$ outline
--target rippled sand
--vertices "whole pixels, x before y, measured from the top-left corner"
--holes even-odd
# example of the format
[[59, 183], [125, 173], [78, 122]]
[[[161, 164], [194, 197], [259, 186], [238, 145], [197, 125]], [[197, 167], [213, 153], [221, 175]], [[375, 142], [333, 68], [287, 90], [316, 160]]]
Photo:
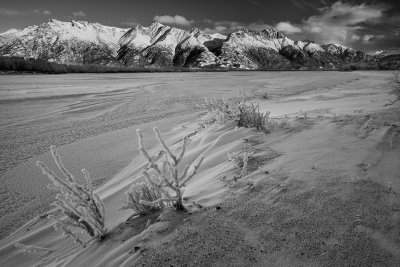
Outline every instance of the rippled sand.
[[[34, 165], [37, 159], [49, 162], [48, 147], [53, 144], [57, 144], [66, 163], [75, 173], [84, 166], [91, 172], [97, 186], [104, 184], [118, 174], [121, 183], [127, 183], [126, 178], [120, 171], [131, 164], [131, 160], [138, 156], [135, 130], [138, 126], [150, 135], [152, 125], [159, 125], [163, 132], [170, 133], [169, 138], [178, 140], [188, 130], [177, 126], [194, 123], [202, 111], [200, 105], [203, 97], [220, 97], [237, 95], [240, 89], [249, 94], [255, 91], [268, 93], [270, 98], [260, 103], [262, 109], [271, 111], [273, 117], [309, 117], [313, 118], [352, 115], [360, 115], [362, 119], [349, 119], [347, 123], [354, 126], [349, 130], [344, 122], [343, 128], [337, 128], [328, 122], [318, 122], [314, 128], [281, 141], [275, 139], [275, 149], [287, 155], [274, 165], [276, 169], [283, 168], [288, 176], [310, 167], [310, 162], [325, 169], [331, 164], [346, 170], [355, 164], [349, 160], [360, 161], [368, 154], [371, 160], [380, 156], [369, 152], [373, 149], [362, 140], [358, 143], [349, 137], [355, 134], [364, 134], [378, 144], [387, 137], [382, 120], [394, 120], [389, 115], [379, 115], [370, 127], [380, 128], [373, 135], [367, 130], [360, 131], [357, 127], [365, 124], [364, 117], [392, 107], [383, 106], [391, 97], [387, 94], [390, 87], [391, 73], [387, 72], [231, 72], [227, 73], [122, 74], [43, 75], [33, 76], [0, 76], [1, 148], [0, 237], [4, 237], [33, 217], [47, 210], [54, 194], [45, 188], [48, 182]], [[390, 180], [394, 173], [379, 169], [386, 166], [378, 166], [377, 172], [382, 179]], [[294, 201], [298, 190], [297, 186], [288, 199]], [[335, 184], [333, 189], [345, 190], [342, 184]], [[116, 182], [103, 189], [108, 193]], [[154, 137], [149, 137], [149, 146], [154, 145]], [[353, 152], [345, 152], [350, 145], [354, 146]], [[400, 190], [400, 184], [393, 184], [394, 190]], [[390, 157], [384, 161], [393, 167]], [[113, 199], [117, 203], [121, 197], [115, 195]], [[239, 210], [235, 203], [233, 214]], [[327, 172], [326, 176], [332, 177], [332, 172]], [[113, 226], [121, 221], [114, 220]], [[220, 218], [225, 224], [227, 218]]]

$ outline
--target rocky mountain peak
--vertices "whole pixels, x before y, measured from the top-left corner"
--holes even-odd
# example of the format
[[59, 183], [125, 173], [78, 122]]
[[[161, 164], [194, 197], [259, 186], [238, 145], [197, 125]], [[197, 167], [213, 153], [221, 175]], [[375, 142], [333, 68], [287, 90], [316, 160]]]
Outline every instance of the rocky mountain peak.
[[271, 28], [269, 29], [265, 29], [261, 31], [264, 35], [269, 37], [270, 38], [278, 39], [283, 38], [286, 36], [281, 32], [279, 31], [275, 28]]
[[119, 48], [118, 41], [127, 30], [119, 28], [102, 25], [98, 23], [92, 23], [85, 21], [75, 21], [65, 22], [54, 19], [52, 19], [47, 22], [41, 24], [37, 26], [30, 26], [20, 30], [16, 30], [6, 35], [0, 35], [0, 55], [7, 56], [19, 56], [58, 62], [63, 63], [79, 64], [86, 63], [95, 63], [108, 64], [115, 61], [115, 57]]
[[224, 35], [219, 33], [211, 33], [203, 31], [197, 28], [193, 28], [188, 32], [193, 36], [200, 40], [199, 41], [203, 43], [207, 41], [212, 41], [210, 40], [219, 39], [224, 40], [228, 37]]
[[251, 38], [259, 40], [274, 39], [282, 39], [287, 37], [279, 31], [274, 28], [266, 29], [260, 31], [249, 28], [244, 28], [240, 30], [239, 30], [228, 35], [228, 40], [233, 39], [233, 40], [238, 39], [247, 39]]
[[188, 31], [154, 22], [147, 27], [139, 25], [129, 29], [106, 26], [101, 24], [74, 20], [67, 22], [52, 19], [37, 26], [30, 26], [20, 30], [13, 29], [0, 34], [0, 56], [12, 56], [34, 58], [64, 63], [79, 64], [105, 64], [146, 67], [213, 67], [239, 69], [273, 68], [326, 68], [333, 69], [344, 64], [363, 62], [371, 62], [373, 58], [360, 51], [336, 44], [323, 45], [308, 41], [293, 41], [275, 28], [264, 29], [260, 31], [252, 29], [243, 29], [230, 33], [228, 37], [219, 33], [213, 33], [194, 28]]
[[56, 19], [50, 19], [49, 18], [48, 23], [60, 23], [63, 22]]
[[281, 32], [274, 28], [265, 29], [261, 30], [257, 30], [250, 28], [242, 28], [241, 30], [237, 31], [238, 35], [248, 34], [249, 35], [256, 36], [260, 36], [264, 38], [277, 39], [285, 38], [286, 36]]
[[1, 35], [5, 35], [16, 34], [14, 33], [18, 32], [18, 30], [14, 28], [7, 30], [6, 32], [0, 33], [0, 37]]
[[196, 37], [202, 34], [204, 34], [203, 31], [202, 31], [198, 28], [192, 28], [189, 32], [190, 34]]
[[166, 27], [169, 28], [169, 26], [164, 25], [158, 22], [154, 22], [148, 27], [152, 30], [156, 30], [157, 29]]

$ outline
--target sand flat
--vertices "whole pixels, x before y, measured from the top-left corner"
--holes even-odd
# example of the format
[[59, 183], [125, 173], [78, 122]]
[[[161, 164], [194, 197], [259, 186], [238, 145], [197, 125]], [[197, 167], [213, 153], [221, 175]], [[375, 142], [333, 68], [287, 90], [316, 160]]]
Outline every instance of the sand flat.
[[[282, 266], [299, 265], [375, 264], [396, 266], [400, 261], [400, 243], [396, 236], [400, 231], [399, 199], [400, 120], [399, 103], [385, 105], [394, 98], [387, 93], [393, 85], [391, 72], [242, 72], [238, 73], [147, 74], [140, 78], [128, 75], [103, 76], [105, 85], [111, 80], [117, 83], [137, 82], [137, 86], [118, 92], [101, 90], [78, 96], [62, 96], [69, 101], [60, 101], [46, 110], [36, 109], [36, 114], [22, 115], [15, 126], [4, 119], [2, 129], [15, 133], [1, 145], [7, 149], [15, 140], [24, 145], [24, 152], [34, 158], [27, 162], [17, 157], [16, 162], [24, 164], [6, 168], [1, 178], [8, 190], [3, 194], [9, 205], [16, 205], [12, 212], [5, 210], [0, 222], [6, 234], [15, 229], [9, 226], [20, 219], [20, 215], [38, 207], [47, 206], [53, 196], [44, 187], [48, 182], [34, 166], [34, 162], [39, 159], [51, 164], [50, 156], [45, 152], [47, 141], [34, 149], [27, 145], [48, 129], [54, 130], [47, 137], [52, 141], [61, 141], [60, 153], [69, 168], [76, 173], [83, 167], [87, 168], [100, 186], [98, 192], [105, 202], [110, 234], [104, 241], [93, 243], [83, 250], [54, 231], [47, 219], [36, 219], [0, 242], [1, 265], [10, 266], [55, 265], [78, 266], [131, 265], [164, 266], [163, 260], [172, 265], [206, 265], [225, 266], [253, 264]], [[235, 96], [239, 88], [249, 93], [255, 90], [268, 92], [270, 99], [259, 99], [262, 110], [268, 110], [277, 122], [288, 120], [288, 126], [278, 126], [270, 134], [262, 136], [254, 129], [236, 128], [231, 125], [206, 130], [194, 135], [187, 152], [188, 160], [194, 159], [207, 150], [207, 157], [196, 178], [187, 185], [185, 195], [206, 207], [191, 215], [172, 212], [166, 220], [152, 224], [146, 231], [142, 231], [143, 219], [130, 217], [130, 212], [118, 210], [123, 198], [124, 190], [139, 179], [140, 167], [144, 162], [137, 151], [136, 128], [143, 128], [149, 147], [157, 145], [150, 129], [158, 124], [170, 144], [175, 144], [181, 137], [196, 130], [196, 119], [203, 113], [196, 104], [205, 96]], [[252, 163], [255, 170], [236, 183], [233, 178], [238, 167], [227, 160], [226, 153], [240, 151], [249, 144], [257, 153], [259, 159]], [[52, 249], [46, 253], [32, 254], [15, 247], [15, 242]], [[20, 195], [27, 198], [24, 208], [14, 204]], [[28, 135], [24, 128], [37, 128], [37, 135]], [[108, 103], [104, 108], [92, 107], [93, 102]], [[86, 79], [96, 84], [94, 77], [78, 76], [77, 80]], [[71, 105], [77, 107], [76, 112], [66, 111]], [[16, 105], [33, 101], [19, 99]], [[248, 179], [256, 185], [248, 186]]]
[[[117, 136], [118, 130], [140, 125], [147, 122], [161, 124], [160, 119], [171, 119], [167, 124], [176, 125], [176, 116], [199, 112], [198, 106], [205, 97], [225, 97], [239, 94], [239, 90], [250, 92], [255, 90], [259, 92], [267, 91], [272, 97], [282, 95], [294, 95], [328, 86], [336, 87], [359, 79], [363, 76], [357, 73], [321, 72], [232, 72], [230, 73], [147, 73], [125, 74], [79, 74], [57, 75], [0, 76], [0, 125], [1, 131], [0, 180], [4, 186], [0, 194], [4, 205], [0, 205], [0, 237], [4, 237], [33, 217], [46, 211], [49, 202], [53, 194], [45, 189], [46, 181], [34, 165], [35, 157], [48, 153], [49, 146], [54, 144], [59, 147], [87, 140], [95, 145], [82, 151], [79, 157], [66, 155], [66, 161], [73, 160], [69, 164], [78, 168], [86, 167], [90, 169], [98, 184], [102, 184], [118, 173], [130, 160], [135, 147], [112, 143], [108, 148], [119, 146], [118, 155], [110, 153], [108, 157], [93, 157], [94, 151], [99, 152], [103, 147], [102, 142], [110, 144], [113, 135], [108, 135], [107, 140], [99, 142], [88, 140], [92, 137], [112, 132]], [[104, 161], [108, 161], [107, 168], [97, 168], [104, 165]], [[90, 161], [98, 164], [92, 166]], [[113, 139], [118, 143], [118, 137]], [[85, 157], [88, 152], [91, 157]], [[24, 200], [22, 205], [19, 198]], [[93, 158], [100, 160], [86, 160]], [[130, 138], [135, 138], [133, 133]], [[28, 176], [24, 173], [33, 174]]]

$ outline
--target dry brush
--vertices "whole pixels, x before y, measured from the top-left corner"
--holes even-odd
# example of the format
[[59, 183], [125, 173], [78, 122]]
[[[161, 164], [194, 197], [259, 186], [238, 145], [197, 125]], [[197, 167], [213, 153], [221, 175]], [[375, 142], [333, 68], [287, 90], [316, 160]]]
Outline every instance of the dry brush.
[[201, 118], [200, 124], [204, 127], [214, 124], [223, 124], [231, 121], [235, 121], [238, 127], [254, 127], [267, 133], [270, 132], [269, 112], [264, 113], [260, 112], [259, 104], [256, 103], [247, 97], [232, 97], [234, 98], [220, 99], [205, 99], [205, 106], [208, 110], [207, 114]]
[[82, 242], [77, 235], [72, 232], [71, 228], [78, 228], [84, 231], [93, 238], [103, 238], [107, 231], [105, 227], [105, 210], [103, 202], [93, 190], [92, 181], [89, 172], [85, 169], [81, 169], [86, 181], [86, 186], [80, 185], [72, 174], [67, 170], [62, 161], [60, 156], [57, 151], [55, 146], [50, 146], [51, 154], [58, 168], [63, 176], [63, 179], [59, 176], [42, 162], [38, 160], [36, 164], [49, 179], [53, 183], [48, 185], [48, 188], [58, 191], [56, 199], [52, 204], [66, 216], [66, 218], [60, 219], [51, 215], [47, 216], [57, 222], [54, 226], [56, 230], [62, 230], [64, 235], [72, 237], [75, 241], [82, 244]]
[[139, 150], [144, 158], [148, 162], [142, 173], [151, 189], [160, 193], [159, 197], [155, 200], [147, 200], [142, 198], [139, 202], [143, 205], [156, 207], [173, 205], [178, 210], [186, 210], [183, 204], [183, 198], [184, 188], [188, 181], [192, 179], [197, 172], [205, 157], [202, 155], [190, 164], [185, 166], [181, 172], [180, 169], [180, 165], [185, 154], [185, 150], [187, 141], [187, 137], [183, 138], [179, 153], [174, 154], [164, 141], [157, 127], [154, 127], [153, 130], [162, 149], [156, 156], [151, 156], [144, 145], [144, 137], [142, 131], [138, 128], [137, 133], [139, 140]]

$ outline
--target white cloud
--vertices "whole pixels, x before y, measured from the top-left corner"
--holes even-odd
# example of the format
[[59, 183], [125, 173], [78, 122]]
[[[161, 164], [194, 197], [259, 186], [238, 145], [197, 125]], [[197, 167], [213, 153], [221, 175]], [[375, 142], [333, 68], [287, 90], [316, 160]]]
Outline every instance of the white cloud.
[[302, 29], [291, 24], [291, 23], [287, 21], [285, 22], [280, 22], [274, 27], [278, 30], [287, 33], [295, 33], [302, 32]]
[[81, 11], [77, 11], [72, 13], [74, 17], [85, 17], [87, 14], [85, 12]]
[[364, 35], [362, 39], [364, 43], [367, 43], [376, 36], [368, 34], [366, 35]]
[[[317, 0], [313, 1], [302, 1], [300, 7], [314, 12], [314, 15], [308, 17], [301, 21], [296, 23], [289, 21], [282, 21], [275, 25], [278, 30], [284, 32], [293, 40], [312, 40], [318, 43], [328, 44], [329, 43], [336, 43], [362, 50], [374, 48], [379, 48], [383, 46], [395, 46], [398, 42], [400, 20], [400, 16], [392, 10], [390, 5], [386, 3], [375, 1], [345, 1]], [[214, 21], [207, 19], [195, 22], [207, 32], [217, 32], [226, 34], [246, 28], [257, 30], [269, 29], [271, 26], [265, 24], [261, 21], [252, 23], [246, 23], [235, 21]], [[301, 1], [296, 0], [292, 0], [293, 4]], [[321, 5], [326, 7], [320, 8]]]
[[378, 19], [383, 16], [383, 11], [387, 8], [381, 5], [368, 5], [364, 3], [359, 5], [352, 5], [349, 3], [338, 1], [330, 7], [326, 7], [321, 9], [322, 13], [321, 15], [311, 16], [308, 20], [309, 23], [315, 22], [322, 21], [329, 24], [334, 24], [338, 23], [344, 25], [353, 25], [370, 20]]
[[338, 1], [329, 6], [317, 9], [318, 14], [311, 16], [300, 23], [295, 24], [288, 21], [281, 22], [276, 25], [277, 29], [286, 33], [294, 39], [306, 39], [313, 40], [319, 43], [337, 43], [350, 46], [355, 43], [364, 42], [368, 42], [372, 37], [368, 36], [367, 25], [377, 24], [385, 20], [385, 12], [389, 7], [382, 4], [354, 4], [342, 1]]
[[12, 16], [25, 15], [25, 12], [20, 11], [18, 10], [6, 8], [0, 8], [0, 15]]
[[242, 29], [243, 27], [241, 23], [234, 21], [215, 21], [207, 19], [204, 19], [202, 22], [207, 25], [204, 29], [204, 31], [211, 33], [216, 33], [216, 32], [224, 34], [226, 34]]
[[303, 22], [300, 26], [305, 33], [309, 35], [308, 37], [323, 43], [335, 43], [348, 44], [355, 41], [359, 41], [361, 38], [357, 33], [364, 28], [359, 23], [375, 22], [382, 19], [386, 7], [382, 5], [369, 5], [365, 4], [355, 5], [338, 1], [331, 6], [320, 9], [320, 14], [312, 16]]
[[51, 11], [47, 10], [40, 9], [36, 9], [32, 11], [34, 14], [41, 15], [51, 15]]
[[228, 28], [225, 26], [219, 25], [221, 26], [215, 26], [215, 31], [220, 32], [225, 32]]
[[188, 20], [184, 17], [179, 15], [171, 16], [167, 15], [163, 15], [161, 16], [155, 16], [153, 19], [153, 20], [163, 24], [173, 24], [185, 26], [189, 26], [195, 21], [191, 20]]
[[362, 37], [363, 44], [364, 43], [371, 43], [381, 39], [384, 39], [386, 36], [383, 34], [374, 35], [370, 34], [367, 34]]
[[267, 24], [266, 24], [262, 21], [250, 23], [244, 23], [236, 21], [213, 21], [208, 19], [204, 19], [202, 22], [207, 25], [204, 29], [207, 32], [213, 33], [217, 32], [223, 34], [228, 34], [246, 28], [258, 31], [271, 28], [271, 26]]
[[352, 34], [350, 37], [352, 42], [353, 41], [354, 43], [354, 41], [358, 41], [362, 39], [362, 37], [357, 34]]

